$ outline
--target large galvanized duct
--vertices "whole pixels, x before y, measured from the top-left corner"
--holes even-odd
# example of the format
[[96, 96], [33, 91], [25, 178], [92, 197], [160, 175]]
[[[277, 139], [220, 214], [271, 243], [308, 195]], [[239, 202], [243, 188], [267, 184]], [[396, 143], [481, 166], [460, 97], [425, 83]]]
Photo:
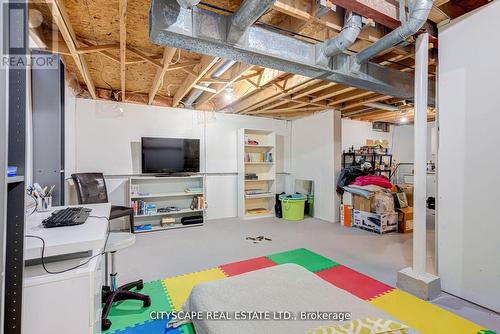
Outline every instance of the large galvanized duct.
[[[232, 60], [227, 60], [216, 70], [215, 70], [211, 76], [211, 78], [219, 78], [223, 74], [237, 62]], [[198, 89], [194, 89], [188, 97], [184, 103], [188, 107], [193, 105], [196, 101], [203, 93], [203, 91]], [[202, 83], [201, 86], [205, 87], [209, 87], [211, 85], [208, 83]]]
[[195, 6], [201, 1], [199, 0], [177, 0], [177, 1], [182, 8], [190, 9]]
[[356, 40], [361, 30], [362, 26], [362, 17], [354, 12], [347, 12], [345, 18], [344, 25], [340, 33], [334, 38], [321, 43], [321, 50], [325, 56], [330, 57], [334, 56], [341, 53], [350, 47]]
[[340, 33], [334, 38], [318, 44], [316, 46], [316, 64], [324, 66], [328, 66], [330, 62], [331, 57], [342, 53], [352, 45], [356, 40], [362, 28], [362, 17], [354, 12], [346, 12], [344, 21], [344, 25]]
[[417, 33], [427, 20], [433, 5], [433, 0], [414, 0], [413, 5], [410, 9], [409, 19], [399, 27], [370, 46], [364, 49], [353, 57], [353, 66], [355, 67], [368, 61], [375, 56], [385, 50], [392, 47], [400, 42]]
[[232, 15], [230, 19], [227, 37], [227, 41], [233, 43], [237, 42], [244, 33], [248, 27], [254, 23], [268, 10], [273, 6], [275, 0], [245, 0], [240, 6], [238, 10]]

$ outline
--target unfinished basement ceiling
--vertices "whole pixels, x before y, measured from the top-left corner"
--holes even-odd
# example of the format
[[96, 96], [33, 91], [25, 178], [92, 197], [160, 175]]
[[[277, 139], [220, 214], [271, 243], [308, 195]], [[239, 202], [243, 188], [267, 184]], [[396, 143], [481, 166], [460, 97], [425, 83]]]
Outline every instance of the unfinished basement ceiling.
[[[61, 54], [71, 78], [71, 86], [83, 97], [165, 106], [173, 106], [244, 114], [283, 119], [294, 119], [332, 108], [340, 109], [344, 117], [372, 121], [399, 122], [403, 113], [409, 122], [413, 118], [411, 101], [335, 83], [227, 60], [220, 58], [152, 44], [149, 37], [148, 27], [150, 0], [47, 0], [30, 4], [30, 8], [38, 10], [43, 15], [43, 23], [39, 26], [38, 12], [30, 16], [30, 33], [38, 44]], [[271, 8], [260, 17], [256, 24], [308, 43], [314, 44], [336, 37], [343, 27], [345, 6], [363, 16], [364, 26], [355, 43], [346, 50], [345, 54], [355, 54], [370, 45], [400, 25], [398, 0], [338, 0], [320, 1], [325, 7], [318, 7], [316, 0], [277, 0]], [[431, 35], [436, 36], [436, 26], [476, 8], [487, 2], [479, 0], [459, 1], [437, 0], [424, 27]], [[372, 62], [407, 73], [413, 73], [414, 59], [413, 41], [410, 37], [405, 45], [387, 50], [377, 55]], [[240, 8], [241, 0], [207, 0], [199, 2], [199, 8], [229, 16]], [[437, 38], [431, 38], [429, 71], [431, 78], [435, 77]], [[433, 120], [436, 114], [431, 108], [428, 119]]]

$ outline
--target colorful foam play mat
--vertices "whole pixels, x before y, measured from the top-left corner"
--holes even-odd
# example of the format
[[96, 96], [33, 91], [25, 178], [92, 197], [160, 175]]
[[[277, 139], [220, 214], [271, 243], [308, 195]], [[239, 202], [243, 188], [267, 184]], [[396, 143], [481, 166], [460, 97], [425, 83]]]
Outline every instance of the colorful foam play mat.
[[180, 311], [194, 286], [200, 283], [218, 280], [256, 270], [288, 263], [292, 263], [302, 266], [336, 287], [342, 289], [382, 310], [404, 324], [423, 334], [442, 334], [446, 333], [461, 334], [495, 334], [495, 332], [485, 329], [478, 325], [459, 316], [396, 288], [387, 285], [338, 263], [306, 249], [297, 249], [288, 251], [228, 264], [205, 270], [154, 281], [144, 283], [144, 287], [140, 292], [149, 295], [152, 300], [151, 307], [142, 308], [142, 302], [132, 300], [115, 303], [109, 316], [113, 326], [105, 333], [128, 334], [194, 334], [195, 330], [191, 324], [186, 324], [176, 328], [165, 328], [169, 319], [152, 320], [150, 315], [155, 312]]

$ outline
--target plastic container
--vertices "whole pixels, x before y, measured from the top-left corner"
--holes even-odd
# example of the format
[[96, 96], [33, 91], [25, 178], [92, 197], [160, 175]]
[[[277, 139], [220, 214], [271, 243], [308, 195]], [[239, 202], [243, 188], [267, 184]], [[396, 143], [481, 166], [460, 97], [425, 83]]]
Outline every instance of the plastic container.
[[284, 194], [279, 196], [280, 201], [281, 201], [283, 217], [284, 219], [292, 221], [299, 221], [304, 219], [304, 212], [305, 208], [306, 196], [301, 194], [294, 194], [290, 195]]

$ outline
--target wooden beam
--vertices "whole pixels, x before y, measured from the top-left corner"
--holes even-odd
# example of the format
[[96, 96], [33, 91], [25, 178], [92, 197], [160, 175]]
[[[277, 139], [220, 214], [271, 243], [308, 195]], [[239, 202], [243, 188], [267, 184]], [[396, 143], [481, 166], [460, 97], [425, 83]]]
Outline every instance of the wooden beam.
[[399, 6], [396, 1], [378, 0], [329, 0], [334, 4], [342, 7], [347, 10], [356, 12], [364, 17], [369, 18], [389, 28], [394, 29], [401, 25], [399, 18]]
[[76, 49], [77, 53], [82, 54], [89, 53], [93, 53], [108, 50], [113, 50], [120, 49], [120, 44], [118, 44], [114, 43], [114, 44], [91, 45], [91, 46], [80, 47]]
[[373, 94], [373, 93], [369, 91], [365, 91], [357, 89], [346, 93], [341, 94], [335, 97], [332, 102], [329, 103], [329, 106], [338, 106], [342, 104], [351, 100], [359, 98]]
[[173, 99], [173, 107], [177, 107], [179, 103], [189, 92], [196, 83], [209, 71], [211, 67], [215, 65], [220, 58], [204, 55], [201, 59], [200, 63], [197, 70], [197, 76], [190, 76], [185, 80], [183, 84], [176, 92]]
[[208, 93], [204, 93], [200, 96], [196, 102], [196, 109], [202, 109], [202, 105], [210, 101], [216, 97], [237, 80], [242, 77], [244, 73], [253, 68], [253, 66], [248, 64], [240, 63], [236, 63], [223, 75], [228, 81], [224, 83], [214, 83], [210, 85], [215, 89], [215, 93], [212, 94]]
[[349, 87], [348, 87], [344, 85], [338, 84], [323, 91], [316, 97], [312, 99], [312, 102], [316, 102], [328, 99], [330, 99], [336, 96], [355, 90], [357, 88]]
[[[143, 93], [139, 93], [127, 92], [124, 102], [138, 104], [146, 104], [149, 98], [148, 94]], [[117, 101], [113, 91], [108, 89], [97, 88], [96, 92], [97, 94], [97, 99], [104, 100], [113, 101]], [[153, 101], [151, 105], [157, 106], [170, 107], [172, 104], [172, 98], [170, 97], [156, 96]]]
[[165, 47], [163, 53], [162, 68], [158, 68], [155, 75], [152, 85], [149, 92], [148, 99], [148, 104], [152, 104], [157, 93], [163, 83], [163, 79], [170, 65], [171, 60], [174, 56], [177, 49], [168, 47]]
[[382, 95], [375, 93], [373, 93], [359, 100], [354, 101], [350, 102], [345, 105], [340, 109], [342, 112], [346, 112], [350, 109], [360, 106], [365, 105], [368, 103], [378, 102], [392, 98], [390, 96]]
[[162, 63], [153, 58], [154, 57], [149, 56], [140, 50], [137, 49], [137, 48], [129, 46], [127, 49], [131, 52], [135, 54], [139, 57], [153, 65], [159, 68], [163, 68], [163, 67]]
[[200, 85], [196, 85], [198, 84], [192, 86], [194, 87], [191, 88], [200, 90], [214, 94], [217, 93], [217, 90], [213, 88], [207, 87]]
[[269, 88], [262, 90], [242, 101], [234, 108], [234, 112], [243, 113], [256, 109], [269, 103], [277, 100], [280, 98], [294, 93], [319, 82], [319, 80], [297, 75], [291, 75], [291, 76], [279, 82], [284, 89], [283, 91], [276, 87], [271, 85]]
[[121, 98], [123, 102], [125, 100], [126, 84], [126, 41], [127, 33], [126, 29], [127, 17], [127, 0], [119, 0], [119, 32], [120, 54], [120, 71], [121, 93]]
[[83, 79], [92, 98], [96, 99], [96, 94], [95, 87], [89, 72], [87, 64], [83, 56], [79, 54], [76, 50], [78, 46], [76, 37], [64, 8], [60, 2], [60, 0], [45, 0], [51, 11], [53, 21], [57, 26], [66, 43], [69, 51]]

